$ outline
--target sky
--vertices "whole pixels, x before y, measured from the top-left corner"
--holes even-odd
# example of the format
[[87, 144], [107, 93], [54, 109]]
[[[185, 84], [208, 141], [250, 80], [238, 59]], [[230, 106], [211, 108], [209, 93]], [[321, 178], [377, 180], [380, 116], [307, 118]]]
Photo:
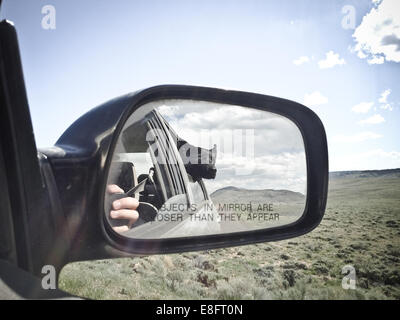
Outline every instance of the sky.
[[[210, 150], [214, 145], [216, 149], [216, 165], [217, 173], [215, 179], [204, 181], [210, 194], [216, 190], [229, 186], [253, 190], [272, 189], [289, 190], [306, 194], [307, 168], [303, 139], [300, 131], [294, 123], [285, 117], [272, 113], [248, 108], [201, 101], [165, 100], [151, 104], [158, 105], [157, 109], [163, 116], [179, 137], [185, 139], [189, 144]], [[197, 150], [189, 149], [187, 145], [180, 148], [181, 153], [188, 154], [183, 163], [197, 163], [204, 158], [208, 164], [208, 156], [199, 159]]]
[[289, 99], [304, 104], [316, 112], [323, 122], [328, 135], [330, 171], [400, 168], [400, 83], [400, 0], [365, 0], [321, 1], [317, 0], [243, 1], [226, 0], [216, 1], [167, 0], [125, 1], [3, 0], [0, 17], [13, 22], [17, 30], [28, 97], [36, 140], [39, 147], [52, 146], [67, 127], [80, 116], [92, 108], [110, 99], [139, 89], [162, 84], [181, 84], [233, 89], [260, 93]]

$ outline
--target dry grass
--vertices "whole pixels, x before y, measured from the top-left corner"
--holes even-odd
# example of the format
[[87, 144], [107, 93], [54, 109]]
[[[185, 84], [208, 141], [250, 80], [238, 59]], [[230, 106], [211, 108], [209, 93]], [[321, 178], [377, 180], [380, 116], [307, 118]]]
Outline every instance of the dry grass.
[[[400, 179], [396, 177], [351, 177], [331, 179], [328, 204], [324, 220], [316, 230], [304, 236], [285, 241], [192, 253], [74, 263], [65, 267], [62, 272], [59, 284], [62, 289], [77, 295], [94, 299], [400, 299]], [[355, 266], [357, 278], [357, 290], [342, 290], [342, 267], [348, 264]]]

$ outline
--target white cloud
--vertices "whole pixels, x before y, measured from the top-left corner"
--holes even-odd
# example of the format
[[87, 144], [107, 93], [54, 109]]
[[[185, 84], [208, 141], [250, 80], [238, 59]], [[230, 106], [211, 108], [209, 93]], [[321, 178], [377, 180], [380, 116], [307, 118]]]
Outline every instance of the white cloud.
[[334, 136], [332, 140], [333, 142], [342, 143], [357, 143], [362, 142], [367, 140], [376, 139], [383, 137], [382, 135], [374, 133], [375, 132], [363, 132], [352, 135], [338, 135]]
[[206, 180], [205, 182], [210, 193], [220, 188], [228, 186], [239, 186], [248, 189], [286, 189], [305, 193], [306, 187], [306, 173], [305, 152], [298, 153], [285, 153], [277, 155], [269, 155], [258, 157], [249, 163], [254, 167], [250, 174], [237, 176], [237, 172], [244, 170], [248, 172], [249, 159], [235, 156], [231, 157], [217, 158], [217, 178], [214, 180]]
[[364, 120], [359, 121], [358, 123], [361, 124], [379, 124], [385, 122], [385, 120], [381, 115], [377, 114], [374, 115]]
[[[364, 59], [368, 57], [368, 56], [361, 51], [359, 51], [358, 50], [357, 55], [360, 59]], [[352, 53], [356, 52], [355, 48], [351, 47], [350, 46], [350, 50]]]
[[309, 94], [305, 94], [304, 101], [304, 105], [311, 107], [322, 105], [328, 103], [328, 98], [323, 95], [318, 91], [315, 91]]
[[[250, 189], [287, 189], [305, 193], [306, 187], [306, 160], [302, 135], [295, 123], [279, 115], [249, 108], [202, 101], [184, 100], [164, 100], [157, 101], [158, 109], [178, 135], [193, 145], [210, 148], [217, 144], [217, 176], [215, 180], [207, 180], [206, 182], [209, 192], [228, 186], [237, 186]], [[246, 140], [246, 130], [252, 131], [251, 139]], [[235, 132], [240, 134], [243, 139], [239, 142]]]
[[374, 104], [373, 102], [363, 102], [361, 103], [356, 105], [352, 107], [352, 111], [356, 113], [366, 113], [371, 109]]
[[318, 63], [320, 69], [326, 69], [331, 68], [337, 65], [343, 65], [345, 64], [345, 60], [339, 58], [339, 54], [332, 52], [334, 51], [330, 51], [326, 53], [326, 59], [324, 60], [320, 60]]
[[311, 60], [306, 56], [302, 56], [297, 59], [292, 61], [296, 65], [301, 65], [305, 63], [307, 63]]
[[[259, 147], [254, 149], [255, 156], [261, 156], [265, 154], [275, 154], [285, 152], [299, 152], [304, 150], [304, 146], [300, 131], [293, 122], [281, 116], [271, 113], [247, 108], [209, 103], [204, 102], [199, 111], [193, 110], [190, 102], [177, 108], [175, 115], [168, 114], [169, 110], [164, 106], [158, 109], [176, 131], [176, 133], [192, 144], [206, 148], [210, 148], [215, 144], [221, 146], [232, 137], [232, 130], [238, 130], [244, 132], [249, 129], [254, 131], [254, 140], [255, 146], [262, 146], [268, 143], [268, 148]], [[163, 112], [167, 109], [167, 113]]]
[[386, 105], [381, 105], [380, 108], [384, 110], [394, 111], [393, 110], [393, 108], [391, 104], [384, 104]]
[[400, 152], [396, 151], [387, 152], [381, 149], [376, 149], [372, 150], [366, 151], [365, 152], [349, 154], [337, 157], [330, 158], [330, 169], [333, 171], [356, 170], [386, 169], [393, 168], [400, 168]]
[[391, 103], [388, 102], [388, 97], [391, 93], [391, 89], [388, 89], [383, 92], [382, 93], [378, 101], [381, 103], [380, 109], [386, 110], [393, 111], [393, 107]]
[[382, 64], [385, 60], [387, 61], [400, 62], [400, 1], [396, 0], [382, 0], [379, 4], [379, 1], [373, 1], [376, 5], [369, 13], [364, 16], [361, 23], [352, 34], [356, 44], [354, 48], [360, 58], [367, 58], [369, 64]]
[[367, 63], [370, 65], [377, 64], [383, 64], [385, 60], [383, 56], [372, 56], [372, 58], [368, 60], [367, 59]]
[[381, 103], [387, 103], [387, 97], [391, 94], [391, 90], [389, 89], [386, 90], [382, 93], [380, 98], [379, 101]]

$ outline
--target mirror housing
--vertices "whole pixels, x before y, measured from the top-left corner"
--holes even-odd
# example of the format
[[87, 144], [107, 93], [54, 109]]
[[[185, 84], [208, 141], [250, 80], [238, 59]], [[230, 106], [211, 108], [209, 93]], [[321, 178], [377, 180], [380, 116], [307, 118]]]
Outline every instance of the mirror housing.
[[[299, 103], [279, 98], [251, 93], [201, 87], [174, 85], [162, 85], [135, 92], [109, 101], [85, 114], [69, 127], [52, 148], [40, 150], [48, 159], [52, 167], [60, 199], [60, 205], [66, 218], [66, 227], [71, 238], [70, 261], [114, 257], [130, 254], [139, 255], [182, 252], [196, 250], [201, 250], [287, 239], [302, 235], [314, 229], [321, 221], [325, 210], [328, 186], [328, 154], [326, 136], [323, 124], [315, 113]], [[130, 239], [111, 231], [105, 220], [103, 206], [107, 177], [115, 147], [122, 128], [131, 114], [144, 104], [165, 99], [183, 99], [198, 100], [249, 107], [278, 114], [291, 120], [297, 125], [303, 137], [307, 167], [307, 195], [304, 213], [295, 223], [264, 230], [257, 230], [225, 234], [165, 239]]]

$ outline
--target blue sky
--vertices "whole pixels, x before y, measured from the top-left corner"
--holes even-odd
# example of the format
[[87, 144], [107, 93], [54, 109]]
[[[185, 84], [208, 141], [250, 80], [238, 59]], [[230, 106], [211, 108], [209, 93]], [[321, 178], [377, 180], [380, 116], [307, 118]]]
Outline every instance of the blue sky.
[[[39, 147], [51, 146], [68, 126], [78, 117], [95, 106], [116, 96], [154, 85], [175, 83], [237, 89], [281, 97], [304, 103], [315, 111], [324, 123], [328, 136], [331, 170], [400, 168], [400, 91], [399, 78], [400, 72], [399, 45], [400, 2], [395, 0], [319, 1], [264, 1], [117, 1], [3, 0], [1, 17], [13, 21], [18, 33], [24, 73], [36, 139]], [[56, 10], [56, 29], [42, 28], [42, 7], [51, 4]], [[341, 11], [347, 5], [354, 9], [354, 28], [344, 28], [342, 21], [347, 14]], [[391, 93], [385, 98], [381, 96], [384, 91]]]

